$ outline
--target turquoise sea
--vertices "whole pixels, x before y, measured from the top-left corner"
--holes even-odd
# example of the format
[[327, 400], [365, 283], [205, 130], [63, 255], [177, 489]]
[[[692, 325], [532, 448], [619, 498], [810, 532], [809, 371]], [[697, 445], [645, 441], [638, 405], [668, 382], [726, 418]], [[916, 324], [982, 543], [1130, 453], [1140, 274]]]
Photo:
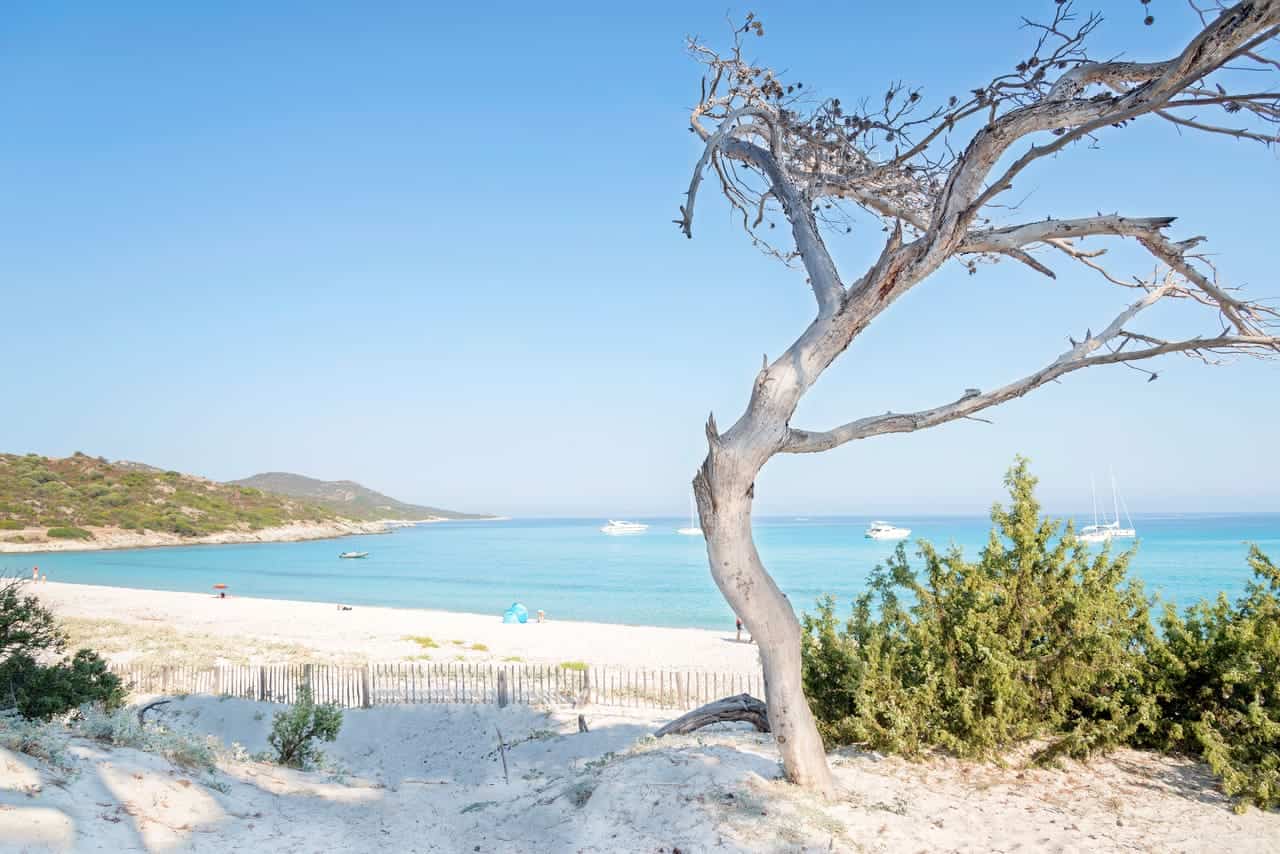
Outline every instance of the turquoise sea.
[[[441, 523], [397, 530], [390, 534], [297, 543], [204, 546], [112, 551], [0, 556], [0, 570], [28, 572], [35, 563], [55, 581], [194, 592], [210, 591], [213, 583], [226, 583], [234, 595], [501, 614], [515, 600], [552, 618], [635, 624], [718, 628], [732, 625], [733, 617], [708, 575], [703, 539], [675, 534], [686, 518], [643, 519], [652, 527], [642, 535], [615, 537], [599, 533], [603, 519], [519, 519], [510, 521]], [[1133, 567], [1151, 592], [1183, 604], [1224, 591], [1234, 598], [1251, 576], [1245, 560], [1249, 541], [1280, 560], [1280, 514], [1170, 515], [1134, 516], [1139, 542]], [[892, 551], [893, 544], [863, 538], [869, 519], [858, 517], [758, 518], [755, 532], [763, 559], [798, 610], [811, 609], [817, 596], [829, 592], [846, 603], [860, 591], [869, 571]], [[941, 546], [954, 541], [973, 557], [985, 542], [991, 521], [984, 517], [893, 518], [893, 523], [912, 528], [911, 541], [923, 537]], [[366, 560], [338, 560], [339, 551], [370, 551]]]

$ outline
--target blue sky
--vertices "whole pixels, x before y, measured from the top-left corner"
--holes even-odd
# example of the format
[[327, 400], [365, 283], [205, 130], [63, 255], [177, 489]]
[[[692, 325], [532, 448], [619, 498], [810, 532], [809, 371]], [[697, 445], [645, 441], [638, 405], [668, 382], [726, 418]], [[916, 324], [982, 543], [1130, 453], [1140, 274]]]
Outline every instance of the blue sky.
[[[11, 4], [0, 32], [0, 264], [5, 340], [0, 449], [59, 455], [81, 450], [229, 479], [268, 469], [357, 480], [409, 500], [517, 514], [634, 515], [684, 511], [708, 410], [728, 425], [741, 410], [762, 353], [780, 353], [814, 312], [802, 276], [753, 251], [710, 192], [690, 242], [671, 223], [699, 150], [686, 127], [700, 72], [682, 49], [686, 33], [727, 38], [724, 3], [574, 4], [269, 4], [148, 4]], [[1048, 506], [1065, 512], [1088, 507], [1088, 476], [1114, 467], [1133, 511], [1280, 511], [1280, 457], [1275, 451], [1280, 365], [1249, 362], [1218, 368], [1166, 359], [1155, 384], [1122, 367], [1093, 369], [994, 411], [995, 425], [962, 422], [919, 434], [858, 442], [828, 454], [772, 460], [757, 486], [760, 513], [984, 512], [1015, 451], [1032, 456]], [[940, 404], [969, 387], [991, 388], [1053, 359], [1071, 334], [1106, 323], [1130, 295], [1061, 264], [1056, 283], [1006, 263], [969, 276], [956, 266], [925, 282], [868, 330], [810, 394], [794, 423], [819, 430], [864, 414]], [[1148, 121], [1036, 166], [1015, 188], [1019, 219], [1112, 212], [1180, 216], [1174, 236], [1207, 235], [1224, 279], [1260, 295], [1280, 296], [1270, 260], [1275, 230], [1277, 154], [1223, 138], [1194, 139]], [[822, 96], [877, 97], [891, 79], [923, 85], [927, 98], [963, 92], [1016, 63], [1030, 48], [1011, 4], [791, 3], [753, 3], [768, 32], [751, 50]], [[1156, 4], [1157, 27], [1141, 27], [1138, 2], [1110, 2], [1096, 53], [1161, 59], [1192, 31], [1182, 4]], [[868, 265], [878, 232], [865, 223], [838, 252], [850, 279]], [[1149, 272], [1144, 256], [1114, 248], [1122, 273]], [[1186, 328], [1176, 311], [1150, 318], [1148, 329]]]

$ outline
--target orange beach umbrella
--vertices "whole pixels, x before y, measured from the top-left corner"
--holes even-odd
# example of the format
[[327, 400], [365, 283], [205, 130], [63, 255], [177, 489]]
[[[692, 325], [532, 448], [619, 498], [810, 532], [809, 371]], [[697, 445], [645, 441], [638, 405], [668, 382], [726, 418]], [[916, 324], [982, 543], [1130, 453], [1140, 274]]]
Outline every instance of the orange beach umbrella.
[[213, 589], [218, 590], [222, 590], [227, 589], [227, 585], [224, 583], [217, 583], [213, 585]]

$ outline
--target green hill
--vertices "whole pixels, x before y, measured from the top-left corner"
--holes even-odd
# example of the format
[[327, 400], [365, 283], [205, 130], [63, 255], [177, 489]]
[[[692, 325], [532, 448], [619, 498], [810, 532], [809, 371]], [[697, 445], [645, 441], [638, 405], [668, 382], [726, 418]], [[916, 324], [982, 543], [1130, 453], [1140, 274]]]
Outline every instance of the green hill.
[[253, 488], [219, 483], [202, 478], [130, 462], [112, 462], [78, 453], [62, 459], [28, 455], [0, 454], [0, 531], [39, 527], [49, 529], [49, 537], [89, 538], [85, 526], [117, 527], [142, 531], [170, 532], [185, 536], [196, 536], [234, 529], [254, 530], [300, 521], [333, 520], [338, 514], [321, 506], [285, 496], [268, 494]]
[[234, 485], [254, 488], [307, 501], [325, 507], [341, 517], [358, 520], [375, 520], [386, 519], [419, 520], [436, 518], [451, 519], [485, 519], [494, 517], [482, 514], [470, 514], [438, 508], [406, 503], [372, 490], [352, 481], [324, 481], [296, 474], [280, 472], [269, 472], [230, 482]]

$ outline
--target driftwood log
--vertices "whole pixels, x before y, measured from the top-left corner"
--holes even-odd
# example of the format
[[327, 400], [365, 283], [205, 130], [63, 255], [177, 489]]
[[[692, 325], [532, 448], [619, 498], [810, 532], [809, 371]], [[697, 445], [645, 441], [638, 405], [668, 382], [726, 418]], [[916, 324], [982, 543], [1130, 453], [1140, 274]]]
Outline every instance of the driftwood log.
[[150, 703], [140, 708], [137, 713], [137, 718], [140, 725], [145, 725], [145, 714], [151, 710], [170, 703], [170, 700], [159, 700]]
[[670, 722], [655, 732], [655, 737], [660, 737], [670, 734], [687, 734], [714, 723], [733, 721], [748, 721], [760, 732], [771, 732], [766, 703], [745, 693], [740, 695], [723, 698], [700, 707]]

